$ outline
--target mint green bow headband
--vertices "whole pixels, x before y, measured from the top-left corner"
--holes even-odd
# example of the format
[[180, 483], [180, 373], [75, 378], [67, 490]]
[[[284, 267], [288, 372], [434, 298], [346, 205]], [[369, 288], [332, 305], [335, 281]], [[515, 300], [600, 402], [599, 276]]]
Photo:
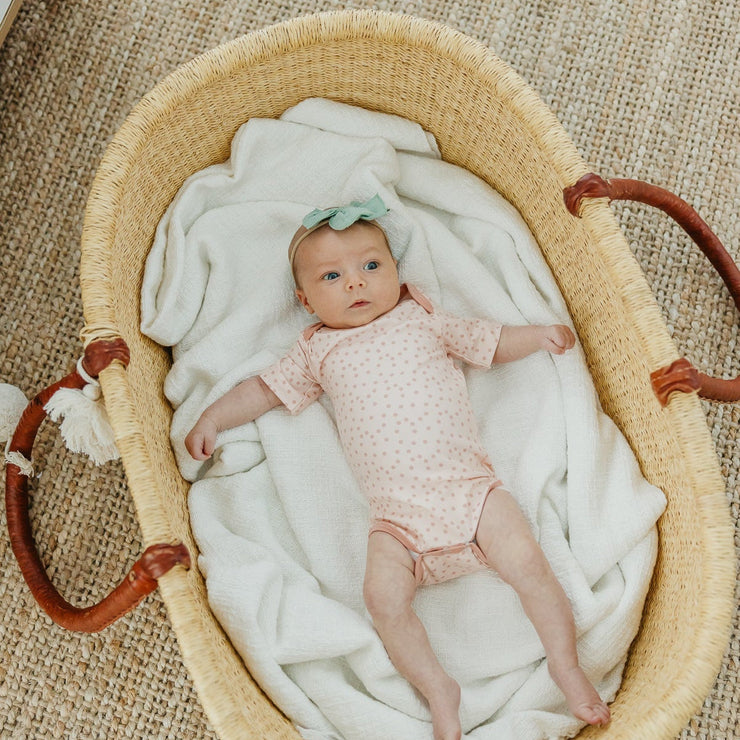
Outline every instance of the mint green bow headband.
[[355, 201], [346, 206], [336, 207], [325, 209], [315, 209], [305, 216], [299, 229], [294, 236], [289, 247], [289, 263], [293, 266], [295, 255], [301, 242], [314, 231], [325, 225], [337, 231], [346, 229], [358, 221], [363, 220], [383, 231], [382, 227], [375, 222], [376, 219], [388, 213], [388, 209], [378, 194], [364, 202]]
[[310, 229], [324, 222], [328, 222], [329, 226], [335, 230], [344, 230], [359, 220], [374, 220], [386, 214], [388, 210], [380, 196], [377, 194], [365, 202], [355, 201], [346, 206], [329, 208], [324, 210], [316, 209], [309, 213], [302, 222], [306, 228]]

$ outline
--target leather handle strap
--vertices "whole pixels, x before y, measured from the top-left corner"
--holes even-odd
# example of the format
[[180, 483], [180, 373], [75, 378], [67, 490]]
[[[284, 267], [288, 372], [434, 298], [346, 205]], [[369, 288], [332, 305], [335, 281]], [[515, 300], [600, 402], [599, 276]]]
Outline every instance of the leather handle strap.
[[[565, 205], [573, 215], [579, 216], [580, 204], [584, 198], [606, 197], [612, 200], [632, 200], [656, 207], [668, 214], [682, 227], [708, 258], [728, 288], [737, 307], [740, 311], [740, 271], [720, 240], [694, 209], [682, 199], [669, 191], [641, 181], [629, 179], [618, 179], [606, 180], [593, 173], [586, 174], [574, 185], [563, 190]], [[727, 380], [715, 378], [700, 372], [687, 373], [686, 365], [693, 367], [685, 359], [679, 369], [675, 365], [653, 372], [654, 388], [663, 406], [667, 403], [668, 394], [676, 390], [697, 390], [702, 397], [715, 401], [732, 402], [740, 400], [740, 376]], [[679, 371], [684, 377], [681, 382], [669, 380]]]
[[[48, 577], [35, 545], [28, 512], [28, 478], [15, 463], [8, 462], [6, 473], [6, 494], [5, 498], [8, 529], [12, 548], [24, 578], [37, 602], [56, 623], [70, 630], [89, 632], [100, 631], [132, 609], [157, 587], [157, 579], [178, 564], [190, 568], [190, 556], [183, 544], [158, 544], [147, 548], [120, 585], [98, 604], [83, 608], [73, 606], [60, 595]], [[38, 430], [46, 415], [44, 407], [53, 394], [61, 388], [81, 389], [87, 382], [75, 371], [39, 393], [29, 404], [23, 414], [8, 448], [8, 453], [17, 452], [29, 459]], [[94, 342], [86, 349], [82, 364], [85, 371], [95, 377], [114, 360], [128, 364], [129, 351], [122, 339]]]

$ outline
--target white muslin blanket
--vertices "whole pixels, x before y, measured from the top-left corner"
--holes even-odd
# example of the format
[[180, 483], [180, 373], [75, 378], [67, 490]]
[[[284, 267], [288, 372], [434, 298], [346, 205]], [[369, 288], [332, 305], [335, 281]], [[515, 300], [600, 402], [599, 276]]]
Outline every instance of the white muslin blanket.
[[[183, 475], [191, 481], [190, 512], [211, 607], [253, 676], [310, 740], [428, 740], [433, 736], [426, 702], [395, 672], [363, 606], [362, 589], [369, 512], [340, 448], [330, 402], [324, 397], [294, 417], [280, 406], [254, 422], [220, 434], [215, 458], [203, 465], [189, 458], [182, 441], [203, 410], [238, 382], [266, 368], [292, 346], [302, 328], [314, 321], [296, 301], [286, 255], [290, 238], [307, 211], [380, 195], [391, 210], [382, 220], [404, 281], [417, 285], [439, 308], [461, 315], [495, 318], [504, 323], [570, 323], [565, 305], [526, 225], [513, 207], [470, 173], [442, 161], [433, 138], [412, 121], [313, 98], [287, 111], [280, 120], [251, 120], [235, 134], [230, 160], [192, 175], [186, 182], [161, 221], [146, 267], [142, 297], [142, 332], [173, 349], [173, 365], [164, 389], [175, 409], [170, 437]], [[481, 434], [499, 476], [518, 500], [574, 607], [582, 665], [607, 701], [615, 696], [628, 647], [637, 629], [656, 554], [655, 521], [664, 508], [663, 494], [644, 480], [626, 442], [600, 407], [580, 347], [559, 358], [542, 353], [488, 370], [465, 370]], [[549, 676], [541, 644], [512, 590], [492, 573], [482, 572], [419, 590], [414, 603], [442, 665], [462, 686], [461, 718], [466, 738], [532, 740], [572, 735], [580, 728]]]

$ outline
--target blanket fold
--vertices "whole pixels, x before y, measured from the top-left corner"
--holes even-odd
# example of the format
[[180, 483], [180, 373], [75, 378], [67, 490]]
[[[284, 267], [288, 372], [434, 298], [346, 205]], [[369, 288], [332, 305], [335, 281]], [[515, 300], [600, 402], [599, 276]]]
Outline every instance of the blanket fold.
[[[311, 320], [295, 298], [286, 254], [291, 235], [309, 210], [380, 195], [391, 210], [382, 220], [404, 281], [418, 285], [440, 309], [461, 315], [493, 318], [504, 323], [570, 323], [567, 310], [533, 237], [514, 207], [469, 172], [442, 161], [434, 139], [414, 122], [325, 100], [309, 99], [286, 112], [281, 120], [252, 119], [236, 133], [229, 160], [190, 176], [161, 221], [146, 266], [142, 294], [142, 332], [173, 350], [174, 361], [164, 389], [175, 410], [170, 436], [182, 474], [192, 482], [189, 505], [211, 607], [254, 677], [308, 739], [428, 740], [432, 730], [426, 704], [393, 669], [361, 600], [369, 511], [341, 451], [330, 402], [324, 397], [294, 417], [280, 406], [254, 422], [219, 434], [215, 458], [204, 465], [189, 458], [183, 440], [203, 409], [244, 378], [260, 372], [281, 356]], [[600, 406], [580, 348], [558, 358], [541, 353], [490, 370], [464, 369], [481, 434], [499, 477], [515, 495], [574, 607], [582, 666], [607, 700], [615, 695], [629, 646], [637, 630], [657, 550], [655, 522], [665, 506], [662, 493], [644, 481], [627, 443]], [[572, 735], [580, 728], [549, 676], [541, 645], [512, 590], [492, 573], [482, 572], [418, 591], [415, 606], [444, 668], [461, 684], [464, 736], [481, 740], [532, 740]]]

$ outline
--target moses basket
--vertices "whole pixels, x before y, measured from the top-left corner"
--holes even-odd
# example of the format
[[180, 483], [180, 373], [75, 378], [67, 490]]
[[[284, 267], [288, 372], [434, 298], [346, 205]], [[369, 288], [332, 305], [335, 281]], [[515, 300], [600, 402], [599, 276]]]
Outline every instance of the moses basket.
[[[603, 196], [582, 202], [578, 219], [564, 205], [563, 193], [588, 173], [586, 165], [550, 110], [511, 69], [478, 42], [440, 25], [409, 17], [366, 11], [348, 11], [301, 18], [237, 39], [201, 56], [168, 76], [136, 106], [108, 147], [89, 196], [82, 238], [81, 274], [86, 346], [123, 340], [129, 349], [100, 372], [100, 383], [146, 544], [168, 543], [177, 549], [169, 564], [196, 562], [197, 548], [190, 529], [187, 501], [188, 485], [178, 471], [168, 438], [172, 410], [163, 394], [163, 383], [172, 361], [168, 352], [139, 333], [141, 277], [158, 221], [188, 175], [229, 157], [231, 140], [238, 128], [251, 117], [275, 117], [307, 97], [322, 97], [412, 119], [435, 136], [444, 159], [469, 170], [499, 192], [518, 209], [539, 244], [568, 305], [603, 407], [628, 439], [646, 478], [664, 490], [669, 504], [659, 523], [659, 556], [641, 623], [607, 729], [585, 728], [579, 738], [672, 738], [681, 730], [712, 687], [728, 637], [735, 579], [732, 534], [724, 485], [699, 399], [675, 376], [697, 376], [683, 366], [649, 288]], [[196, 567], [176, 566], [158, 580], [187, 667], [212, 724], [221, 738], [298, 738], [298, 733], [253, 680], [208, 607], [205, 584]], [[672, 366], [661, 404], [650, 375]], [[597, 189], [589, 194], [619, 197]]]

